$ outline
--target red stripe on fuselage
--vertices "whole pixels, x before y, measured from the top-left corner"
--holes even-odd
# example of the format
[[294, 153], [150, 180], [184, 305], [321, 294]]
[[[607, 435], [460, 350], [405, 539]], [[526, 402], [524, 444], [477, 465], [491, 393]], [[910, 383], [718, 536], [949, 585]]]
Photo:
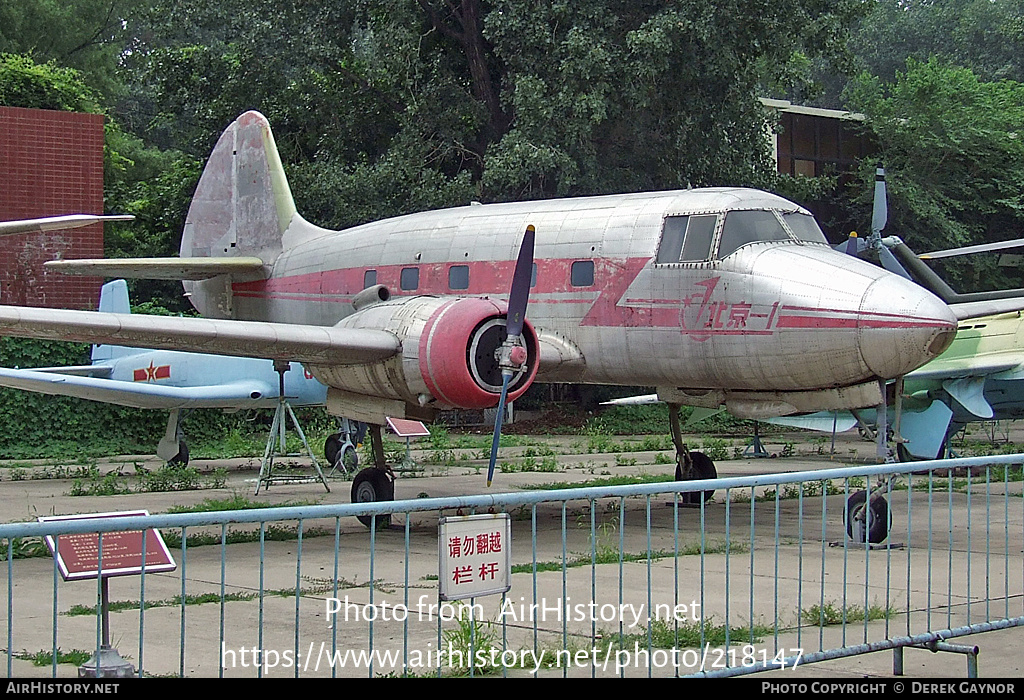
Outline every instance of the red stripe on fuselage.
[[[580, 322], [581, 326], [618, 327], [678, 328], [683, 335], [768, 335], [778, 328], [820, 328], [825, 329], [874, 328], [946, 327], [946, 323], [936, 319], [907, 317], [895, 314], [826, 308], [788, 306], [780, 308], [778, 317], [762, 328], [683, 328], [681, 313], [690, 304], [707, 308], [718, 278], [714, 276], [694, 283], [693, 293], [680, 300], [661, 298], [624, 298], [627, 290], [651, 258], [570, 258], [537, 260], [537, 284], [531, 290], [530, 304], [591, 304]], [[506, 296], [515, 260], [431, 263], [412, 265], [392, 265], [324, 271], [232, 284], [233, 293], [239, 297], [322, 303], [347, 303], [362, 290], [365, 270], [376, 270], [376, 283], [386, 285], [396, 297], [428, 294], [463, 296]], [[582, 260], [593, 260], [595, 284], [588, 286], [570, 285], [572, 263]], [[469, 285], [467, 289], [453, 290], [448, 287], [448, 269], [457, 265], [469, 266]], [[416, 290], [400, 290], [401, 271], [406, 268], [419, 268], [419, 284]]]

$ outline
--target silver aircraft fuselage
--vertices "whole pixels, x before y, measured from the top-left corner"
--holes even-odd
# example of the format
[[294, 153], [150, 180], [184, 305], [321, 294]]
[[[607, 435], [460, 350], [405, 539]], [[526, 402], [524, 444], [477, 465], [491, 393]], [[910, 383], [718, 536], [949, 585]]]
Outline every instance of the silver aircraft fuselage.
[[[527, 224], [536, 226], [535, 279], [527, 315], [541, 337], [572, 357], [562, 362], [543, 362], [537, 381], [640, 385], [705, 390], [789, 391], [832, 389], [902, 375], [938, 355], [951, 341], [957, 323], [946, 305], [924, 289], [884, 270], [829, 248], [807, 212], [782, 198], [758, 190], [718, 188], [472, 206], [407, 215], [336, 232], [319, 229], [296, 217], [289, 232], [304, 240], [279, 254], [267, 279], [231, 285], [233, 318], [332, 326], [353, 312], [352, 297], [371, 284], [385, 284], [395, 297], [419, 295], [505, 297], [521, 235]], [[688, 241], [677, 254], [668, 221], [702, 221], [706, 242], [695, 255]], [[729, 229], [729, 217], [738, 213], [752, 220], [746, 233]], [[193, 299], [204, 312], [202, 284], [192, 289]], [[689, 256], [704, 256], [703, 260], [678, 260]]]

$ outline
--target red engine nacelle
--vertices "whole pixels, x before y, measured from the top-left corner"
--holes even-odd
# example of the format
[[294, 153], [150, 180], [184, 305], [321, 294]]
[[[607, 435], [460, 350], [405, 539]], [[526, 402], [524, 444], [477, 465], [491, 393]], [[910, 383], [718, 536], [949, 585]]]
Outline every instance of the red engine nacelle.
[[[402, 400], [424, 406], [478, 409], [495, 406], [501, 391], [502, 379], [497, 354], [507, 337], [506, 324], [507, 305], [503, 302], [482, 298], [404, 297], [368, 306], [342, 320], [337, 327], [382, 329], [394, 333], [402, 341], [402, 353], [381, 363], [343, 367], [313, 366], [309, 369], [320, 381], [332, 387], [362, 395]], [[522, 333], [527, 358], [509, 384], [509, 400], [514, 400], [529, 387], [537, 373], [539, 356], [537, 337], [534, 328], [527, 322]]]

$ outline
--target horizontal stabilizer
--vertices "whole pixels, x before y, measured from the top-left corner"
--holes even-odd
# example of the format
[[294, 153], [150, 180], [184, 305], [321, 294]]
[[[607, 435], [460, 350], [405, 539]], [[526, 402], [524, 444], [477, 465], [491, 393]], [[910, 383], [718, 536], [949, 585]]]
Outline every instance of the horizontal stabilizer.
[[181, 387], [144, 383], [123, 382], [97, 378], [66, 375], [32, 370], [17, 370], [0, 368], [0, 386], [46, 394], [67, 396], [137, 408], [155, 409], [204, 408], [243, 408], [248, 403], [255, 407], [266, 396], [276, 400], [277, 390], [266, 382], [253, 379], [211, 386]]
[[104, 221], [131, 221], [135, 217], [131, 215], [101, 215], [73, 214], [59, 216], [22, 220], [4, 221], [0, 222], [0, 235], [10, 235], [24, 233], [29, 233], [76, 228], [93, 224]]
[[55, 260], [44, 263], [45, 267], [65, 274], [140, 279], [175, 280], [204, 280], [223, 275], [244, 276], [254, 279], [263, 279], [268, 276], [263, 261], [256, 257], [213, 258], [198, 257], [194, 258], [143, 258]]
[[401, 343], [395, 335], [384, 330], [343, 328], [250, 321], [103, 313], [99, 312], [8, 306], [0, 306], [0, 335], [92, 343], [105, 343], [157, 349], [180, 350], [212, 354], [285, 360], [317, 365], [357, 365], [381, 361], [401, 352]]

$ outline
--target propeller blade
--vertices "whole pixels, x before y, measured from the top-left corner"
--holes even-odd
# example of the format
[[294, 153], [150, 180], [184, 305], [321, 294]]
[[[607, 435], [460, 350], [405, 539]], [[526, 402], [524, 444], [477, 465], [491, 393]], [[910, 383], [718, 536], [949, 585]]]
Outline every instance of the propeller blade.
[[911, 277], [888, 248], [883, 243], [879, 248], [879, 260], [883, 268], [891, 272], [899, 275], [907, 279], [912, 281]]
[[533, 267], [533, 258], [535, 239], [535, 228], [530, 224], [526, 229], [514, 270], [509, 298], [506, 327], [507, 331], [507, 339], [502, 348], [499, 360], [502, 372], [502, 387], [496, 414], [487, 478], [487, 487], [491, 486], [494, 472], [509, 384], [517, 368], [522, 366], [526, 356], [526, 352], [521, 343], [521, 335], [524, 327]]
[[496, 460], [497, 451], [499, 446], [501, 430], [509, 383], [512, 375], [511, 372], [503, 372], [503, 381], [502, 388], [495, 419], [495, 426], [493, 434], [487, 478], [487, 486], [490, 487], [492, 483]]
[[885, 171], [883, 167], [879, 166], [876, 170], [876, 174], [873, 207], [872, 218], [872, 234], [877, 235], [884, 229], [887, 223], [887, 197], [885, 175]]
[[508, 307], [507, 332], [509, 336], [519, 336], [523, 328], [529, 296], [529, 292], [532, 275], [533, 257], [535, 238], [535, 226], [529, 225], [526, 230], [514, 271], [510, 293]]

